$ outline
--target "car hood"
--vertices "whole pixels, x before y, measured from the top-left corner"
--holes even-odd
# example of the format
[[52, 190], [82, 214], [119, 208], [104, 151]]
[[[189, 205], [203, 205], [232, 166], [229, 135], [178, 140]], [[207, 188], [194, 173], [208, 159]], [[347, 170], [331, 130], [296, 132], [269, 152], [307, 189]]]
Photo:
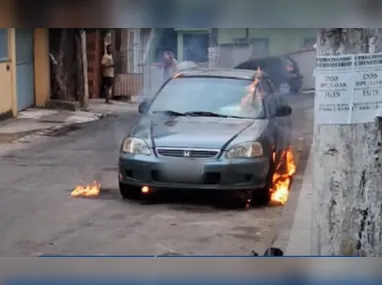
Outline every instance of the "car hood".
[[173, 117], [163, 116], [148, 117], [144, 116], [138, 123], [132, 131], [131, 136], [143, 139], [152, 147], [171, 147], [224, 149], [231, 144], [240, 140], [246, 141], [255, 139], [262, 134], [267, 125], [267, 120], [244, 119], [228, 118], [202, 117]]

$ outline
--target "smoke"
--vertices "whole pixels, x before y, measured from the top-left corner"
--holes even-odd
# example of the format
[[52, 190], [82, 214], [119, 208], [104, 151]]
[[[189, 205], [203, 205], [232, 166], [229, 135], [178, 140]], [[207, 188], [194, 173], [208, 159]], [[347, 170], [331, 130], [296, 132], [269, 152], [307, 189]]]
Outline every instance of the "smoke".
[[289, 28], [346, 27], [357, 27], [380, 26], [381, 21], [379, 16], [382, 9], [382, 2], [378, 0], [344, 0], [332, 1], [328, 0], [314, 1], [294, 0], [286, 1], [270, 0], [266, 1], [254, 0], [239, 0], [235, 1], [219, 0], [202, 1], [198, 0], [163, 0], [159, 1], [149, 0], [118, 0], [100, 1], [80, 0], [74, 1], [58, 0], [54, 1], [40, 0], [33, 1], [19, 0], [5, 0], [0, 2], [0, 18], [3, 26], [68, 27], [90, 27], [94, 28], [119, 27], [139, 28], [150, 27], [162, 28], [171, 27], [199, 27], [239, 28], [243, 27], [274, 28], [285, 27]]

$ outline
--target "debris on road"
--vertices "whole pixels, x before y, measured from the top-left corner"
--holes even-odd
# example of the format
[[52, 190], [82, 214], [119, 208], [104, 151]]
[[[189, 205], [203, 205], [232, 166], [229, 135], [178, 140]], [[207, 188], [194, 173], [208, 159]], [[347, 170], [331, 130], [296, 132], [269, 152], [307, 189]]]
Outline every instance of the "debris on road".
[[85, 186], [79, 185], [72, 191], [71, 196], [74, 197], [87, 197], [87, 198], [91, 197], [95, 197], [99, 196], [101, 188], [101, 186], [100, 182], [96, 181], [92, 182], [94, 183]]
[[[267, 248], [262, 256], [284, 256], [284, 254], [282, 250], [278, 248], [270, 247], [271, 248]], [[255, 251], [252, 250], [251, 252], [251, 256], [259, 256], [259, 254]]]

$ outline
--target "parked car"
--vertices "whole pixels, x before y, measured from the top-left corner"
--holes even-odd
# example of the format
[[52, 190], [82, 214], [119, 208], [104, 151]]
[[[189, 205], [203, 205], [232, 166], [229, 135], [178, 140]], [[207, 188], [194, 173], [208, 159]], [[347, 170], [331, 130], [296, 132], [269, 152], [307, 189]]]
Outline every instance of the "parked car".
[[273, 81], [279, 88], [280, 92], [285, 93], [290, 93], [297, 94], [301, 89], [303, 81], [303, 77], [300, 73], [298, 65], [291, 57], [286, 55], [286, 56], [260, 58], [256, 59], [251, 59], [247, 61], [241, 63], [234, 68], [239, 69], [250, 69], [255, 70], [259, 67], [265, 71], [269, 74]]
[[256, 100], [249, 101], [248, 105], [242, 106], [243, 98], [249, 98], [249, 86], [254, 86], [254, 74], [253, 70], [217, 69], [202, 69], [198, 68], [184, 71], [164, 83], [152, 100], [142, 101], [138, 108], [142, 116], [130, 133], [125, 137], [121, 145], [119, 157], [119, 184], [121, 196], [128, 199], [168, 188], [180, 191], [184, 189], [211, 190], [220, 195], [231, 193], [237, 203], [237, 196], [244, 200], [253, 196], [266, 204], [270, 199], [272, 182], [275, 166], [283, 162], [282, 152], [289, 146], [289, 132], [284, 129], [289, 126], [292, 109], [285, 102], [285, 97], [277, 95], [268, 75], [262, 72], [254, 92], [261, 92]]

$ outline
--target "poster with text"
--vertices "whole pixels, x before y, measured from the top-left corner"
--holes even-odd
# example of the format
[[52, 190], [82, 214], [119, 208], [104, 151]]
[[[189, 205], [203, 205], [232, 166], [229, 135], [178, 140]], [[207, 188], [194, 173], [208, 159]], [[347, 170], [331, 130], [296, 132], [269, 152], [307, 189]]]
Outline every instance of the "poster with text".
[[353, 103], [351, 123], [364, 123], [373, 122], [376, 116], [380, 116], [382, 108], [382, 54], [363, 54], [363, 55], [354, 55], [354, 72], [353, 76], [354, 80]]
[[315, 73], [316, 79], [315, 94], [315, 120], [317, 124], [344, 124], [348, 123], [350, 114], [351, 96], [353, 85], [353, 57], [351, 56], [318, 56], [316, 59], [316, 66]]

